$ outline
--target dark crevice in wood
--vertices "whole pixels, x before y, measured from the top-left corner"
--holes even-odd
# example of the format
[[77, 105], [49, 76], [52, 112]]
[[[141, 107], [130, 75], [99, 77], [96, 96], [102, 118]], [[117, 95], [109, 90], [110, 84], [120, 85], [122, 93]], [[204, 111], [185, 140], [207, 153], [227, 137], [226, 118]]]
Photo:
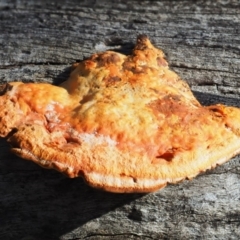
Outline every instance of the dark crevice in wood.
[[51, 65], [55, 66], [58, 65], [56, 66], [68, 65], [68, 63], [52, 62], [38, 62], [32, 63], [34, 62], [27, 63], [29, 62], [23, 62], [25, 63], [21, 63], [12, 65], [0, 65], [0, 69], [6, 69], [17, 68], [27, 66], [40, 66]]
[[223, 96], [215, 95], [217, 94], [204, 93], [196, 91], [193, 91], [193, 92], [195, 96], [202, 105], [207, 105], [205, 106], [212, 105], [220, 103], [229, 105], [237, 107], [240, 107], [240, 100], [236, 98], [227, 97]]
[[170, 67], [182, 69], [187, 69], [192, 70], [203, 71], [216, 72], [221, 73], [219, 72], [228, 73], [232, 73], [231, 71], [227, 71], [220, 69], [214, 69], [204, 68], [196, 67], [192, 67], [185, 65], [181, 64], [175, 65], [177, 64], [170, 64]]

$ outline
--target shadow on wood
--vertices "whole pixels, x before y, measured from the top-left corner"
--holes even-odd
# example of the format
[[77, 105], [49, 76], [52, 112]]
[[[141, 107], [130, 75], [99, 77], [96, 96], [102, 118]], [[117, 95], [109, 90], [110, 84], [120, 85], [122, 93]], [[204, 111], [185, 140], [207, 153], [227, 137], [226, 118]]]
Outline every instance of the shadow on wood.
[[1, 195], [0, 206], [0, 216], [5, 216], [0, 218], [1, 231], [0, 235], [2, 239], [59, 239], [59, 237], [75, 229], [80, 227], [92, 219], [97, 218], [116, 208], [143, 196], [143, 194], [118, 194], [108, 193], [96, 190], [89, 187], [79, 178], [73, 179], [69, 179], [54, 171], [50, 170], [45, 170], [30, 162], [25, 161], [16, 157], [10, 153], [6, 144], [2, 138], [0, 144], [1, 151], [0, 172], [0, 191]]
[[230, 106], [240, 107], [240, 102], [238, 98], [234, 98], [221, 96], [215, 94], [203, 93], [195, 91], [193, 91], [194, 96], [195, 96], [202, 105], [205, 106], [217, 104], [224, 104]]

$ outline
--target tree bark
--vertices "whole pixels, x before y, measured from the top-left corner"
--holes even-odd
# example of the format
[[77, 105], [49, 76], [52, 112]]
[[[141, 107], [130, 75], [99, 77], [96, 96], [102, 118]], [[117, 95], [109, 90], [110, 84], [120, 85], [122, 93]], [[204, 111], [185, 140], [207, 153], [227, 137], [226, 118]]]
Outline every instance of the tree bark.
[[[147, 34], [155, 45], [163, 49], [171, 68], [189, 83], [197, 98], [205, 105], [219, 102], [240, 107], [239, 99], [240, 53], [240, 3], [236, 1], [188, 1], [184, 0], [174, 1], [131, 1], [117, 0], [113, 1], [99, 0], [81, 1], [73, 0], [65, 1], [1, 0], [0, 5], [0, 83], [18, 80], [25, 82], [46, 82], [57, 84], [68, 78], [71, 64], [87, 57], [94, 53], [111, 49], [126, 54], [130, 53], [139, 34]], [[200, 175], [192, 181], [185, 181], [176, 185], [170, 185], [156, 193], [146, 194], [115, 194], [99, 191], [86, 186], [82, 179], [69, 179], [54, 171], [43, 169], [30, 162], [25, 161], [11, 154], [7, 143], [0, 139], [0, 239], [19, 239], [26, 240], [59, 239], [63, 240], [86, 239], [240, 239], [240, 158], [236, 157], [224, 165]]]

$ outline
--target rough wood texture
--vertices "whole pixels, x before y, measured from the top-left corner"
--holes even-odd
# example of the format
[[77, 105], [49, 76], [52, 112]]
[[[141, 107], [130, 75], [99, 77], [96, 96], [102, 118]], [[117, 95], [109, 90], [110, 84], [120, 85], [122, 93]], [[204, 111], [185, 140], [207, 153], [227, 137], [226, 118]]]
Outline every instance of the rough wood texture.
[[[70, 64], [83, 59], [95, 52], [110, 49], [126, 53], [130, 52], [137, 35], [141, 33], [146, 33], [157, 46], [163, 48], [171, 67], [185, 79], [196, 92], [196, 96], [205, 104], [220, 102], [240, 107], [239, 98], [240, 56], [240, 36], [240, 1], [166, 1], [105, 1], [89, 0], [81, 1], [53, 1], [1, 0], [0, 5], [0, 82], [6, 82], [15, 80], [57, 83], [68, 77]], [[26, 240], [59, 239], [184, 239], [240, 239], [240, 157], [236, 158], [224, 165], [206, 173], [193, 180], [170, 186], [156, 193], [144, 195], [134, 194], [129, 195], [100, 192], [86, 186], [81, 179], [68, 179], [56, 172], [43, 169], [29, 162], [21, 160], [9, 153], [7, 144], [1, 139], [0, 147], [0, 239], [22, 239]]]

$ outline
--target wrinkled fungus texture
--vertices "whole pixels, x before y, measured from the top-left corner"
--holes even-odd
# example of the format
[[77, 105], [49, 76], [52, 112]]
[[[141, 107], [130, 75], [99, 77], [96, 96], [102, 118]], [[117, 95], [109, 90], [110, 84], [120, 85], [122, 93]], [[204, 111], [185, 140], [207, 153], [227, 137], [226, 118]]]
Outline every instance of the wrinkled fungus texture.
[[149, 192], [162, 188], [169, 182], [174, 183], [186, 178], [191, 178], [202, 172], [226, 161], [240, 152], [240, 109], [219, 105], [204, 107], [196, 100], [187, 84], [177, 74], [170, 70], [161, 50], [154, 47], [146, 36], [139, 36], [132, 55], [127, 56], [111, 51], [95, 54], [88, 59], [74, 65], [69, 79], [59, 86], [41, 83], [29, 83], [13, 82], [1, 87], [0, 106], [0, 136], [7, 138], [12, 147], [13, 152], [23, 158], [33, 161], [46, 168], [53, 168], [71, 177], [82, 176], [91, 186], [114, 192]]

